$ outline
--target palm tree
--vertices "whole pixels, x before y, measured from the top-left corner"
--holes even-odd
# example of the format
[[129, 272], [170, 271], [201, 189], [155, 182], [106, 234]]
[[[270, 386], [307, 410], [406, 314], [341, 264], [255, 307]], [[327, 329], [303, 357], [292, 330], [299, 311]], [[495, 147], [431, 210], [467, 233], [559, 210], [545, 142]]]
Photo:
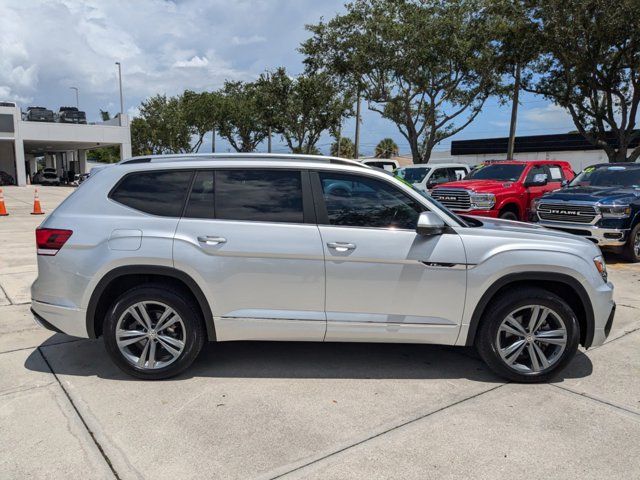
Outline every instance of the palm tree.
[[398, 155], [399, 149], [396, 143], [390, 138], [385, 138], [379, 142], [375, 148], [375, 158], [390, 158]]
[[355, 146], [353, 142], [350, 138], [346, 137], [340, 137], [340, 146], [339, 150], [337, 141], [332, 143], [330, 150], [332, 156], [336, 156], [344, 158], [355, 158]]

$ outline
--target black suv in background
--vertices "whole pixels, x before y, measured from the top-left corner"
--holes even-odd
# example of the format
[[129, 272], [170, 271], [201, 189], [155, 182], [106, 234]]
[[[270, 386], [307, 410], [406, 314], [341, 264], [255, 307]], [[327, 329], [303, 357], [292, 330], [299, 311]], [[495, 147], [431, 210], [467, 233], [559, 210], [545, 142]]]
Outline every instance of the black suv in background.
[[591, 166], [587, 168], [571, 181], [567, 187], [545, 195], [537, 200], [535, 208], [540, 225], [586, 237], [603, 248], [613, 250], [623, 254], [630, 262], [640, 262], [640, 164], [630, 163], [609, 163]]
[[54, 115], [53, 111], [48, 109], [44, 107], [31, 106], [27, 108], [26, 116], [26, 120], [30, 121], [49, 122], [54, 122]]
[[62, 106], [59, 110], [58, 117], [58, 123], [66, 123], [87, 124], [85, 111], [80, 111], [75, 107], [66, 107]]

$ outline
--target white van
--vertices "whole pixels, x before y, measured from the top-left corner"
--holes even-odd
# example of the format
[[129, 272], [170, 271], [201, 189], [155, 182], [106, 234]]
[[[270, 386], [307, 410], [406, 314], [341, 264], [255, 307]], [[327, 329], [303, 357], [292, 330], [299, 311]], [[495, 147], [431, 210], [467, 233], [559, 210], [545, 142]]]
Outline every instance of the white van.
[[428, 192], [434, 187], [439, 184], [461, 180], [469, 173], [470, 168], [467, 164], [451, 163], [441, 163], [439, 164], [426, 164], [409, 166], [397, 169], [395, 174], [418, 189], [424, 192]]

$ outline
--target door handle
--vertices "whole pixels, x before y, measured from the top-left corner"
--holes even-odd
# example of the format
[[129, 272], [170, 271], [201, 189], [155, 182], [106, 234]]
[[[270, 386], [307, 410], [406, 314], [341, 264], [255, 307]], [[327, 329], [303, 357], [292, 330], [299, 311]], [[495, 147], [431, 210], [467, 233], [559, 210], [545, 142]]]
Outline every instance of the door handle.
[[216, 245], [223, 244], [227, 242], [226, 238], [217, 236], [198, 236], [198, 241], [207, 245]]
[[356, 245], [352, 243], [342, 242], [328, 242], [327, 245], [329, 248], [334, 249], [338, 252], [345, 252], [350, 250], [354, 250], [356, 247]]

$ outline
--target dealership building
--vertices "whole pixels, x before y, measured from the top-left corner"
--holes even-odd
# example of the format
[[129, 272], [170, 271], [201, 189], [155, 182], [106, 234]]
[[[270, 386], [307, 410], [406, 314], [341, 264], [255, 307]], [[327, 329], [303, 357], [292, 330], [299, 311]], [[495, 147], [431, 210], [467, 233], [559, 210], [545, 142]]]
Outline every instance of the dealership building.
[[[514, 158], [518, 160], [564, 160], [570, 163], [574, 171], [578, 172], [591, 165], [608, 162], [608, 158], [604, 150], [591, 144], [581, 135], [577, 133], [567, 133], [564, 134], [525, 136], [516, 137], [514, 147]], [[455, 162], [473, 165], [489, 160], [505, 160], [508, 144], [508, 137], [452, 141], [450, 152], [434, 152], [430, 161], [435, 163], [442, 162]], [[636, 139], [629, 145], [633, 148], [640, 144], [640, 139]], [[611, 142], [615, 144], [615, 139], [612, 134]]]
[[0, 169], [13, 177], [18, 185], [26, 185], [28, 177], [32, 178], [38, 169], [37, 161], [39, 158], [44, 167], [55, 168], [59, 177], [64, 178], [72, 174], [87, 173], [87, 151], [97, 148], [108, 146], [119, 146], [121, 158], [131, 157], [131, 139], [128, 115], [120, 115], [113, 119], [100, 123], [83, 124], [34, 121], [23, 120], [20, 109], [16, 106], [0, 106]]

